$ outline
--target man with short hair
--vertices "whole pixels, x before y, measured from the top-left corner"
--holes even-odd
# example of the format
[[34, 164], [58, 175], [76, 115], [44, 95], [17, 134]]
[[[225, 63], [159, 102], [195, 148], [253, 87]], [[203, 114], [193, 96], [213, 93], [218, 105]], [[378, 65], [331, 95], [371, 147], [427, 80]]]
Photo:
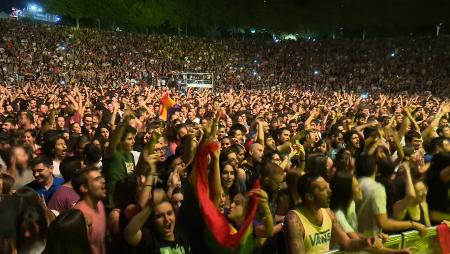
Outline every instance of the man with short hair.
[[371, 238], [365, 238], [360, 240], [350, 239], [337, 221], [334, 214], [329, 208], [331, 193], [328, 183], [320, 176], [308, 173], [299, 178], [297, 185], [298, 193], [302, 200], [301, 204], [288, 212], [285, 218], [285, 227], [286, 253], [293, 254], [301, 254], [308, 253], [313, 254], [326, 253], [330, 248], [331, 238], [337, 239], [341, 248], [347, 251], [356, 251], [371, 247], [381, 247], [381, 241], [375, 237]]
[[90, 250], [92, 254], [105, 254], [106, 252], [105, 244], [106, 228], [106, 219], [104, 206], [101, 200], [106, 198], [106, 191], [105, 180], [102, 175], [99, 168], [93, 167], [88, 167], [82, 169], [76, 173], [72, 181], [73, 188], [80, 196], [80, 200], [74, 207], [82, 212], [84, 216], [89, 229], [88, 232], [88, 237], [90, 245]]
[[103, 173], [105, 178], [108, 198], [104, 201], [107, 209], [114, 209], [115, 206], [113, 198], [114, 194], [114, 189], [117, 182], [125, 177], [129, 173], [134, 172], [135, 166], [135, 161], [132, 153], [131, 152], [135, 143], [136, 129], [127, 124], [118, 128], [114, 134], [111, 141], [105, 156], [105, 160], [103, 160]]
[[389, 231], [387, 232], [400, 231], [410, 229], [415, 229], [422, 233], [426, 233], [426, 228], [423, 224], [412, 221], [403, 221], [391, 219], [388, 217], [386, 204], [387, 200], [385, 187], [380, 183], [376, 182], [375, 178], [377, 174], [377, 164], [374, 156], [366, 155], [362, 155], [357, 158], [356, 165], [356, 169], [363, 196], [363, 201], [357, 204], [358, 230], [366, 236], [374, 236], [379, 233]]
[[26, 185], [26, 187], [29, 187], [36, 191], [37, 195], [43, 195], [43, 196], [47, 204], [52, 196], [64, 181], [62, 178], [56, 177], [53, 174], [53, 162], [51, 158], [44, 155], [40, 155], [32, 160], [31, 165], [32, 170], [35, 180]]
[[50, 200], [48, 206], [49, 209], [55, 210], [62, 213], [71, 208], [79, 201], [80, 197], [77, 192], [73, 188], [72, 183], [72, 179], [76, 173], [81, 167], [81, 160], [73, 157], [63, 159], [60, 165], [60, 171], [65, 181], [65, 183], [59, 187]]
[[260, 174], [256, 166], [262, 161], [264, 153], [264, 146], [261, 144], [257, 143], [253, 143], [250, 147], [248, 155], [249, 155], [247, 161], [241, 166], [244, 170], [245, 174], [239, 174], [239, 171], [238, 174], [238, 179], [243, 182], [245, 182], [246, 188], [247, 190], [251, 190], [255, 181], [260, 178]]

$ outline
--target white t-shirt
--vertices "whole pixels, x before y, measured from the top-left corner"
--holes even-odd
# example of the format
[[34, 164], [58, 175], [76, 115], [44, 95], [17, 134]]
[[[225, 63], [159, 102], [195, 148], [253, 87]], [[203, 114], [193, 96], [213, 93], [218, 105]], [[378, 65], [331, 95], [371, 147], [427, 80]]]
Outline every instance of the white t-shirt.
[[59, 177], [62, 178], [60, 171], [60, 162], [58, 162], [54, 160], [53, 161], [53, 174], [55, 177]]
[[348, 233], [357, 232], [358, 228], [358, 219], [356, 214], [355, 203], [356, 202], [352, 201], [351, 202], [349, 206], [345, 212], [343, 210], [339, 209], [335, 211], [336, 220], [337, 220], [342, 227], [345, 232]]
[[362, 192], [363, 196], [363, 201], [357, 205], [358, 231], [368, 237], [374, 236], [383, 230], [377, 226], [375, 216], [381, 214], [387, 214], [386, 207], [386, 192], [384, 186], [373, 179], [369, 177], [362, 177], [358, 180], [361, 187]]

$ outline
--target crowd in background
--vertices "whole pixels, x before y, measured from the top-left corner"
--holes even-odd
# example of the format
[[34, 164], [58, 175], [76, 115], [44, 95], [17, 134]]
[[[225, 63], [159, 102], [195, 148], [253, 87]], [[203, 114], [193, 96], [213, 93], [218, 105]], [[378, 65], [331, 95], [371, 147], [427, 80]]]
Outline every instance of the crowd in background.
[[[361, 250], [377, 253], [410, 253], [409, 249], [393, 250], [381, 246], [389, 234], [414, 229], [424, 235], [427, 227], [450, 220], [450, 83], [449, 38], [421, 38], [354, 40], [275, 41], [251, 38], [237, 39], [188, 38], [107, 32], [7, 21], [0, 23], [0, 161], [2, 198], [0, 204], [0, 253], [126, 253], [223, 253], [206, 242], [204, 233], [210, 229], [206, 218], [227, 219], [223, 231], [232, 236], [248, 228], [252, 244], [233, 245], [233, 253], [323, 253], [330, 249]], [[179, 72], [212, 72], [215, 77], [214, 90], [188, 89], [181, 94], [175, 78]], [[194, 212], [206, 208], [217, 217]], [[176, 104], [167, 107], [168, 94]], [[167, 119], [160, 114], [160, 108], [167, 109]], [[250, 216], [256, 199], [256, 215]], [[200, 187], [205, 188], [205, 193], [197, 193]]]

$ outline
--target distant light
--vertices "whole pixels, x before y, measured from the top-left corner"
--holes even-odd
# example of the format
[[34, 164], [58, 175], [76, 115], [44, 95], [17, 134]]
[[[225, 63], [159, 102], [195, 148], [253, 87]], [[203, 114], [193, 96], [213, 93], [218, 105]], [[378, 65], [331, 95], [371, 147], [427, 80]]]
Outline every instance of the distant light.
[[313, 74], [314, 72], [314, 75], [319, 75], [320, 71], [319, 73], [319, 70], [314, 70]]
[[257, 72], [255, 71], [254, 70], [252, 74], [255, 76], [257, 75]]
[[60, 17], [56, 17], [56, 21], [58, 22], [62, 19]]
[[63, 80], [60, 81], [61, 84], [65, 84], [65, 81]]
[[396, 57], [394, 56], [396, 55], [394, 51], [392, 54], [391, 52], [391, 57]]
[[41, 8], [40, 8], [36, 11], [41, 12], [44, 10]]
[[253, 62], [254, 64], [258, 64], [256, 63], [259, 61], [255, 60]]
[[309, 40], [312, 38], [309, 36], [308, 39]]
[[255, 29], [251, 29], [250, 31], [252, 34], [256, 33], [256, 30]]
[[315, 42], [316, 40], [314, 37], [312, 41]]
[[32, 11], [36, 11], [38, 9], [37, 6], [32, 4], [33, 5], [29, 5], [29, 7]]
[[280, 42], [280, 39], [276, 38], [274, 40], [275, 44], [276, 43]]

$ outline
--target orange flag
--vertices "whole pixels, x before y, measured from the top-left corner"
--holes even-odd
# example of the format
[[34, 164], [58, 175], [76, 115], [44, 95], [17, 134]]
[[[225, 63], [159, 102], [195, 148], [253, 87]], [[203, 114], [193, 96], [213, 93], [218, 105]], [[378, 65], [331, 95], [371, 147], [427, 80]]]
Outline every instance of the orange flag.
[[170, 98], [169, 93], [170, 92], [164, 92], [161, 101], [160, 118], [162, 120], [167, 121], [167, 118], [168, 110], [174, 106], [175, 104], [175, 102]]

